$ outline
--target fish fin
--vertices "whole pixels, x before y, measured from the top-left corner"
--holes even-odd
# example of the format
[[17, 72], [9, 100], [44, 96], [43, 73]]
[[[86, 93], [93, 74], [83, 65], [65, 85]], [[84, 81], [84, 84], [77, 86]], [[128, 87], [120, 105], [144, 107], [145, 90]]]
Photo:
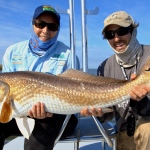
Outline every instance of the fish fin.
[[61, 74], [58, 75], [58, 76], [67, 78], [73, 80], [79, 80], [79, 81], [91, 83], [100, 85], [110, 83], [123, 83], [127, 82], [126, 80], [122, 80], [111, 78], [104, 77], [102, 76], [98, 76], [86, 73], [80, 70], [70, 69], [67, 70]]
[[145, 71], [150, 71], [150, 55], [145, 62], [145, 63], [140, 70], [138, 74], [139, 75], [143, 73]]
[[2, 81], [0, 81], [0, 111], [1, 109], [0, 116], [0, 122], [2, 123], [6, 123], [8, 122], [12, 119], [11, 114], [12, 116], [12, 111], [10, 99], [8, 97], [10, 91], [10, 87], [9, 86], [6, 82]]
[[16, 120], [16, 122], [20, 131], [26, 139], [30, 139], [29, 138], [34, 128], [35, 124], [35, 120], [31, 118], [25, 117], [21, 117], [23, 118], [15, 118]]

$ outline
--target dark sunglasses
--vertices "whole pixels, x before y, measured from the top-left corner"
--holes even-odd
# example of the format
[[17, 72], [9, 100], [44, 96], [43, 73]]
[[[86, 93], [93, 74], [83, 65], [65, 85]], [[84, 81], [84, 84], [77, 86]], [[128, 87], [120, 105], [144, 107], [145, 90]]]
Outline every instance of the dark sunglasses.
[[119, 36], [123, 36], [129, 33], [132, 29], [132, 27], [130, 26], [128, 27], [121, 27], [116, 30], [110, 30], [105, 32], [105, 38], [109, 40], [113, 39], [115, 37], [115, 33], [119, 34], [117, 35]]
[[130, 114], [127, 119], [127, 135], [129, 136], [133, 136], [134, 134], [136, 122], [135, 116], [132, 114]]
[[47, 23], [43, 21], [39, 20], [33, 20], [32, 23], [33, 26], [34, 24], [37, 28], [42, 29], [47, 26], [48, 30], [53, 31], [57, 31], [59, 29], [59, 25], [58, 25], [54, 23]]

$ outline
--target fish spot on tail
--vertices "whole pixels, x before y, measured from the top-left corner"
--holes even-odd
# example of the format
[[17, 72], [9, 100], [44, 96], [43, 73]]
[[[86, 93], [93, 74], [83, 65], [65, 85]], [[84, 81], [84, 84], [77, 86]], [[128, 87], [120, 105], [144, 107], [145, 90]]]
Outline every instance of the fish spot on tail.
[[1, 115], [0, 120], [1, 123], [5, 123], [9, 122], [12, 118], [10, 117], [12, 113], [12, 110], [10, 101], [5, 101], [3, 104], [1, 111]]

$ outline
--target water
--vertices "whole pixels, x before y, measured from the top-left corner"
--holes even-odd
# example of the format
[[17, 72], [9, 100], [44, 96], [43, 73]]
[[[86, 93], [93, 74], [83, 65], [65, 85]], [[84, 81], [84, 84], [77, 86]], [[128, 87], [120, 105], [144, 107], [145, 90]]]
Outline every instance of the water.
[[88, 73], [90, 74], [97, 75], [97, 69], [88, 69]]

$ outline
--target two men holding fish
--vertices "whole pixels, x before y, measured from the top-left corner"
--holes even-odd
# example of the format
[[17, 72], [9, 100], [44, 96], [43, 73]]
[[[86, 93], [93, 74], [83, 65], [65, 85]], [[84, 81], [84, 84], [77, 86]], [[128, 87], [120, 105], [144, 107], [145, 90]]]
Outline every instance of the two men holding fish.
[[[97, 71], [98, 76], [102, 76], [112, 78], [124, 80], [136, 80], [135, 77], [141, 74], [145, 71], [150, 71], [150, 62], [148, 62], [148, 66], [145, 66], [142, 71], [140, 71], [142, 67], [150, 55], [150, 46], [142, 45], [139, 43], [136, 37], [137, 35], [137, 28], [140, 24], [136, 24], [132, 17], [127, 13], [123, 11], [119, 11], [111, 14], [104, 20], [104, 27], [102, 32], [104, 39], [107, 39], [110, 46], [115, 54], [110, 57], [100, 64]], [[148, 150], [150, 146], [150, 93], [150, 87], [146, 86], [135, 86], [129, 91], [130, 99], [118, 104], [113, 107], [114, 112], [106, 113], [104, 115], [101, 109], [96, 109], [94, 108], [89, 111], [85, 109], [81, 111], [82, 115], [93, 115], [98, 116], [100, 122], [104, 122], [110, 120], [111, 120], [114, 116], [117, 124], [118, 137], [117, 140], [117, 150]]]
[[[70, 50], [64, 44], [57, 41], [57, 37], [59, 33], [60, 23], [60, 16], [51, 6], [40, 6], [35, 11], [32, 22], [33, 28], [33, 34], [29, 41], [22, 42], [11, 46], [7, 49], [3, 59], [3, 72], [25, 71], [48, 72], [57, 75], [70, 68], [71, 68]], [[150, 71], [147, 67], [141, 71], [140, 71], [150, 54], [150, 46], [141, 45], [136, 38], [138, 24], [136, 24], [130, 15], [123, 11], [119, 11], [112, 14], [105, 19], [102, 33], [109, 43], [115, 54], [103, 62], [98, 69], [98, 75], [106, 77], [124, 80], [134, 80], [137, 75], [145, 71]], [[81, 111], [81, 114], [86, 115], [92, 115], [97, 116], [100, 122], [111, 120], [115, 115], [118, 131], [118, 145], [117, 150], [127, 149], [134, 150], [147, 150], [150, 146], [148, 141], [150, 140], [150, 125], [149, 121], [150, 109], [150, 103], [149, 98], [150, 87], [144, 86], [135, 86], [129, 91], [128, 91], [130, 99], [118, 104], [113, 107], [114, 111], [104, 114], [100, 108], [97, 109], [93, 107], [90, 111], [86, 108]], [[47, 113], [45, 111], [44, 103], [37, 103], [28, 113], [29, 116], [35, 118], [35, 123], [34, 128], [29, 140], [25, 139], [25, 150], [36, 149], [44, 150], [53, 148], [54, 141], [58, 134], [64, 119], [66, 115], [59, 115]], [[15, 133], [21, 134], [14, 120], [13, 120], [5, 124], [0, 124], [1, 133], [0, 138], [0, 144], [2, 149], [5, 138]], [[73, 115], [66, 129], [68, 131], [67, 135], [72, 132], [76, 125], [76, 120]], [[84, 91], [86, 83], [83, 75], [79, 78], [77, 75], [78, 82], [71, 78], [69, 81], [76, 84], [83, 80], [80, 88]], [[87, 80], [88, 84], [95, 82], [95, 77], [90, 77], [94, 80]], [[60, 77], [66, 81], [70, 76], [63, 75]], [[10, 103], [13, 108], [17, 107], [18, 103]], [[109, 80], [109, 84], [114, 84], [114, 80]], [[103, 89], [109, 92], [114, 89]], [[100, 84], [96, 83], [95, 87], [101, 86]], [[104, 79], [103, 86], [108, 79]], [[36, 84], [32, 84], [35, 86], [35, 90], [37, 89]], [[114, 97], [118, 94], [114, 92]], [[15, 98], [10, 95], [11, 99]], [[129, 137], [126, 136], [126, 130], [128, 135]], [[134, 131], [135, 125], [136, 126], [135, 133]], [[79, 104], [82, 105], [82, 100]], [[78, 104], [77, 109], [80, 108]], [[116, 82], [120, 82], [117, 79]], [[103, 101], [107, 101], [104, 98]], [[30, 93], [26, 93], [30, 95]], [[48, 12], [50, 13], [43, 13]]]

